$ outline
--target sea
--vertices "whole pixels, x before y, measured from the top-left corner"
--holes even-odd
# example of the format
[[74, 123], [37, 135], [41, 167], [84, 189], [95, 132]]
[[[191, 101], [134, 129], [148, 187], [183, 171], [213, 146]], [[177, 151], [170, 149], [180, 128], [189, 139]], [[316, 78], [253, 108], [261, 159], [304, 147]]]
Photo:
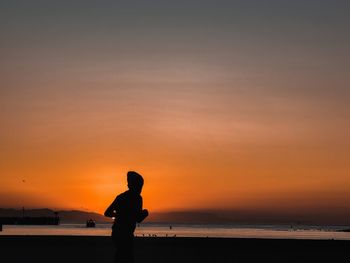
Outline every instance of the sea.
[[[288, 225], [241, 225], [233, 224], [219, 225], [197, 224], [165, 224], [145, 223], [137, 226], [135, 232], [135, 236], [140, 237], [192, 237], [225, 238], [257, 238], [280, 239], [304, 239], [345, 240], [350, 240], [350, 232], [340, 231], [346, 229], [350, 229], [350, 226], [320, 226], [300, 225], [296, 226]], [[111, 236], [111, 223], [97, 223], [95, 227], [88, 228], [85, 224], [68, 224], [32, 226], [34, 225], [4, 225], [0, 235], [54, 235], [77, 236]]]

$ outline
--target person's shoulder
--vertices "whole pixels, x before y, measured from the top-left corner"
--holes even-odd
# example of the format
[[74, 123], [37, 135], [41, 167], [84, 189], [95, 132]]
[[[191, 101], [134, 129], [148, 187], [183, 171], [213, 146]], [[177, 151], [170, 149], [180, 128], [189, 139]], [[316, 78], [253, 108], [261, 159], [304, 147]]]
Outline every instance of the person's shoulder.
[[122, 193], [117, 196], [116, 199], [121, 199], [126, 197], [130, 194], [128, 192], [130, 191], [126, 191]]

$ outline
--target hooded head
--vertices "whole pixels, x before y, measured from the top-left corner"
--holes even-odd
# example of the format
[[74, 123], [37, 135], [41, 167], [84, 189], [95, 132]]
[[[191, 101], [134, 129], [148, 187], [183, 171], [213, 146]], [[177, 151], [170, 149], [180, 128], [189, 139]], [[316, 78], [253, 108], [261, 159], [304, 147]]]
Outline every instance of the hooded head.
[[127, 178], [128, 186], [129, 190], [135, 192], [139, 194], [141, 193], [144, 181], [142, 176], [136, 172], [132, 171], [129, 171], [127, 174]]

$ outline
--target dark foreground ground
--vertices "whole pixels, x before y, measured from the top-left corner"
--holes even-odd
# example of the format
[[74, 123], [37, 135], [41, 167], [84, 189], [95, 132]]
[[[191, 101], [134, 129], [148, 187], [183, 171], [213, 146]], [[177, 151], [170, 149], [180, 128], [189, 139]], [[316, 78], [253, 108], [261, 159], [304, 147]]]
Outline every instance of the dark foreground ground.
[[[255, 239], [229, 239], [207, 238], [180, 238], [136, 238], [136, 244], [135, 254], [137, 263], [172, 262], [199, 262], [203, 263], [210, 262], [277, 262], [281, 263], [288, 262], [350, 262], [350, 241], [320, 240], [289, 240]], [[109, 237], [58, 236], [0, 236], [0, 262], [41, 262], [50, 263], [58, 262], [62, 263], [75, 262], [83, 263], [92, 262], [113, 262], [113, 246]]]

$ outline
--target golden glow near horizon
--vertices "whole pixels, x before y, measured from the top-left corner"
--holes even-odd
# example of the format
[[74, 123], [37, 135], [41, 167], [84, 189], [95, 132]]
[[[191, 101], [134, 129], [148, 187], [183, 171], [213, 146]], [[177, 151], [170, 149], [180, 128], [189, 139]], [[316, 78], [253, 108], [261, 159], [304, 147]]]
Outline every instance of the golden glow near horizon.
[[[298, 14], [298, 21], [306, 26], [299, 27], [290, 13], [257, 15], [242, 3], [242, 12], [237, 8], [220, 8], [213, 13], [206, 6], [202, 13], [189, 16], [174, 9], [182, 19], [164, 19], [163, 13], [152, 14], [159, 9], [137, 10], [130, 14], [133, 18], [107, 13], [121, 8], [90, 9], [96, 15], [95, 20], [83, 13], [72, 14], [63, 8], [62, 21], [50, 18], [51, 7], [22, 14], [22, 9], [6, 6], [1, 19], [6, 20], [4, 41], [1, 45], [0, 136], [0, 207], [42, 207], [91, 210], [102, 212], [118, 193], [126, 190], [126, 172], [133, 169], [146, 177], [143, 193], [145, 207], [153, 211], [193, 209], [229, 209], [295, 211], [306, 210], [312, 212], [328, 207], [334, 210], [348, 209], [350, 201], [350, 167], [348, 159], [350, 154], [349, 89], [349, 59], [345, 56], [350, 40], [345, 38], [337, 19], [327, 20], [330, 24], [320, 30], [318, 17], [310, 17], [311, 9], [305, 4], [305, 13]], [[196, 11], [187, 6], [189, 15]], [[331, 12], [321, 8], [318, 12]]]
[[[266, 98], [252, 94], [236, 94], [228, 99], [205, 81], [201, 82], [199, 76], [193, 76], [193, 81], [198, 81], [197, 85], [204, 90], [198, 94], [175, 90], [171, 91], [150, 90], [150, 94], [139, 94], [132, 91], [142, 84], [131, 84], [125, 94], [118, 94], [119, 90], [107, 89], [100, 84], [98, 89], [87, 96], [84, 89], [66, 97], [46, 98], [42, 100], [27, 102], [25, 98], [12, 102], [23, 107], [3, 118], [4, 128], [2, 133], [3, 143], [1, 170], [1, 184], [8, 186], [2, 190], [2, 205], [15, 206], [44, 206], [96, 210], [101, 212], [116, 194], [126, 190], [125, 174], [129, 170], [137, 170], [145, 176], [144, 198], [146, 206], [153, 210], [216, 208], [224, 209], [273, 207], [282, 201], [287, 208], [305, 197], [304, 203], [317, 207], [326, 199], [332, 205], [345, 200], [349, 183], [347, 158], [348, 150], [340, 146], [348, 128], [334, 119], [325, 121], [320, 114], [328, 114], [298, 98], [298, 107], [294, 106], [293, 99]], [[164, 81], [163, 88], [167, 89], [167, 83], [176, 82], [179, 76]], [[189, 84], [183, 84], [191, 90], [192, 81], [188, 80]], [[240, 101], [247, 101], [253, 105], [240, 104]], [[66, 78], [61, 86], [68, 87]], [[154, 81], [156, 86], [158, 79], [153, 77]], [[71, 86], [79, 86], [79, 82]]]

